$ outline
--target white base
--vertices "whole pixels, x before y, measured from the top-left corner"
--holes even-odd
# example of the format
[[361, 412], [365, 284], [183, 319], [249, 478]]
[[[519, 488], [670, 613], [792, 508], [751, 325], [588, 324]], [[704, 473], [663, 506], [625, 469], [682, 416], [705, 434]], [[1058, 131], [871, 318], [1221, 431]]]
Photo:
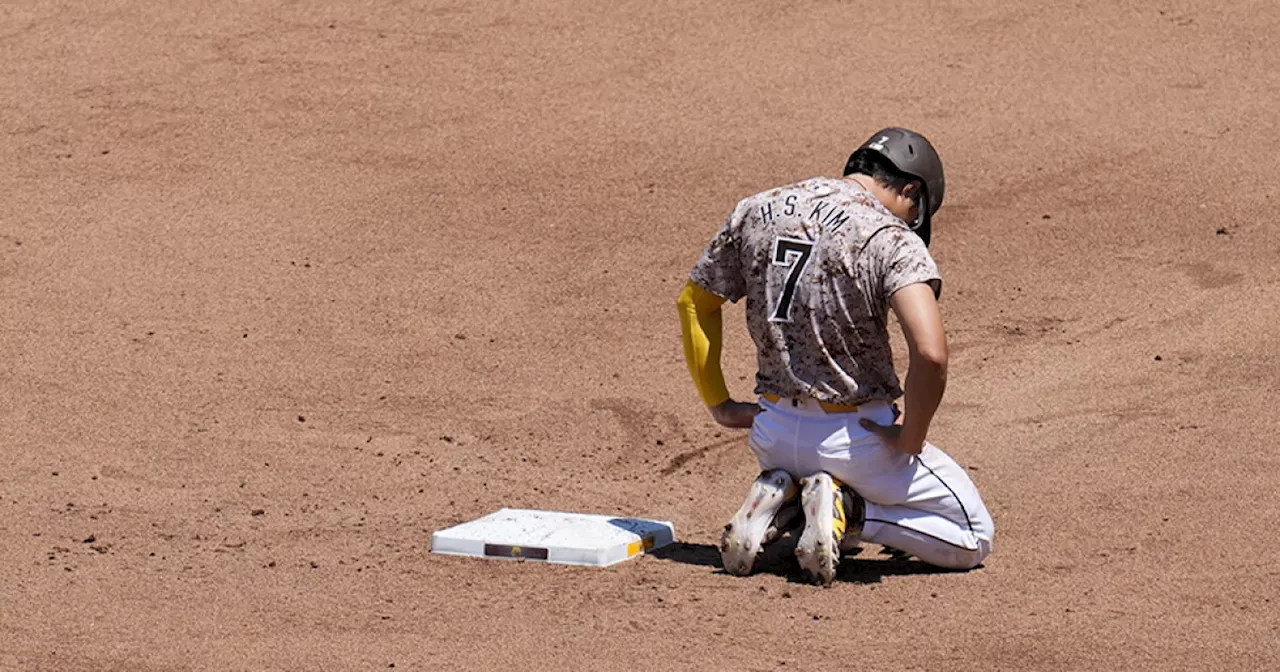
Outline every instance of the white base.
[[598, 566], [612, 565], [654, 548], [660, 548], [675, 541], [674, 528], [670, 522], [599, 515], [505, 508], [479, 519], [435, 532], [432, 539], [432, 552], [453, 555], [546, 561], [552, 563]]

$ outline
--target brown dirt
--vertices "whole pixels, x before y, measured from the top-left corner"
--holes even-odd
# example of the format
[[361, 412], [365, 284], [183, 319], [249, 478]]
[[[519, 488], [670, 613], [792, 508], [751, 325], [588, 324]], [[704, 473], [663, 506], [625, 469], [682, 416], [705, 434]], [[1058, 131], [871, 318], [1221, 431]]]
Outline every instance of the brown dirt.
[[[100, 3], [19, 2], [0, 8], [0, 182], [6, 202], [0, 218], [0, 668], [17, 670], [698, 669], [833, 669], [852, 665], [905, 669], [1273, 669], [1280, 665], [1279, 526], [1280, 230], [1273, 224], [1280, 156], [1280, 6], [1266, 0], [1035, 3], [905, 1], [892, 9], [866, 2], [468, 2], [155, 3], [122, 0]], [[674, 301], [689, 267], [738, 198], [773, 185], [838, 170], [851, 146], [889, 122], [920, 128], [935, 139], [949, 167], [949, 196], [935, 234], [954, 349], [951, 386], [933, 438], [973, 470], [1000, 529], [987, 567], [957, 575], [881, 559], [873, 546], [848, 563], [830, 591], [793, 583], [784, 555], [747, 580], [723, 575], [712, 546], [756, 471], [741, 434], [715, 429], [684, 373]], [[604, 570], [440, 557], [428, 553], [432, 530], [513, 505], [672, 519], [683, 543], [669, 552]], [[727, 368], [736, 394], [749, 394], [752, 357], [738, 308], [728, 318]]]

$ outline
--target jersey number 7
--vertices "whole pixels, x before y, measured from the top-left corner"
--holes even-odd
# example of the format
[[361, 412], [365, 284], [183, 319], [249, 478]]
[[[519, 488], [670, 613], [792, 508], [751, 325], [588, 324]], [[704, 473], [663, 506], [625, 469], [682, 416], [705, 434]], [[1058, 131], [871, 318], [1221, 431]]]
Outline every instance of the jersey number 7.
[[805, 240], [777, 237], [774, 242], [774, 247], [771, 265], [789, 267], [781, 295], [770, 318], [770, 322], [792, 322], [791, 311], [796, 285], [810, 259], [813, 243]]

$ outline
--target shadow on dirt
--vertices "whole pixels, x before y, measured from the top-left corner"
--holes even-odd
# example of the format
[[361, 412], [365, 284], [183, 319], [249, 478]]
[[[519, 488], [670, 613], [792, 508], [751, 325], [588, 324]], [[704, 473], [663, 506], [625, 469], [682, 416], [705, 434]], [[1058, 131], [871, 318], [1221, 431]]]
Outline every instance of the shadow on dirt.
[[[865, 584], [879, 583], [887, 576], [926, 575], [956, 573], [971, 570], [951, 570], [937, 567], [912, 559], [888, 549], [880, 552], [880, 558], [862, 558], [854, 557], [862, 554], [873, 555], [865, 547], [853, 550], [845, 555], [837, 571], [836, 581]], [[781, 576], [793, 583], [806, 583], [794, 556], [795, 542], [783, 539], [767, 547], [758, 559], [753, 573]], [[718, 574], [730, 576], [724, 571], [718, 548], [714, 545], [676, 542], [668, 546], [650, 551], [649, 555], [659, 559], [695, 566], [714, 567]]]

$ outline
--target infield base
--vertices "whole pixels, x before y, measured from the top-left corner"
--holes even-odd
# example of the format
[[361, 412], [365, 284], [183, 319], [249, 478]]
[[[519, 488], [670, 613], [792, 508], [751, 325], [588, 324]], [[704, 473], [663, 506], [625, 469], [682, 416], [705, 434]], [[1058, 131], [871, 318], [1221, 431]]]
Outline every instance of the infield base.
[[670, 522], [602, 515], [505, 508], [475, 520], [435, 532], [432, 539], [432, 552], [451, 555], [544, 561], [551, 563], [596, 566], [613, 565], [652, 549], [665, 546], [675, 541], [674, 527]]

